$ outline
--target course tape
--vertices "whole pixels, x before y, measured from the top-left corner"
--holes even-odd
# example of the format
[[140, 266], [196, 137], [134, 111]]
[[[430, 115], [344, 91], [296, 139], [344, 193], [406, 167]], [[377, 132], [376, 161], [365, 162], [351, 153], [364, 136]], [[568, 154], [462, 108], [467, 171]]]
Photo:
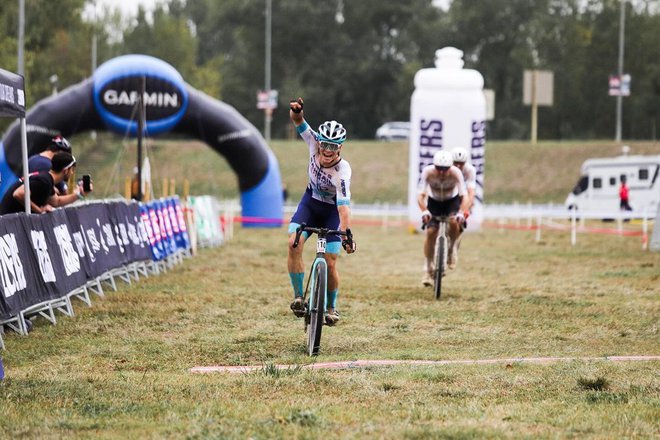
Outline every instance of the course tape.
[[[417, 366], [424, 365], [479, 365], [529, 363], [538, 364], [577, 361], [605, 361], [618, 362], [641, 361], [660, 361], [660, 356], [655, 355], [645, 356], [632, 355], [627, 356], [583, 357], [549, 357], [527, 358], [482, 359], [470, 360], [367, 360], [324, 362], [304, 365], [274, 365], [278, 370], [296, 369], [298, 368], [316, 370], [324, 369], [337, 370], [405, 365]], [[216, 372], [235, 373], [247, 373], [266, 369], [266, 365], [253, 365], [249, 366], [197, 366], [190, 369], [190, 373], [212, 373]]]

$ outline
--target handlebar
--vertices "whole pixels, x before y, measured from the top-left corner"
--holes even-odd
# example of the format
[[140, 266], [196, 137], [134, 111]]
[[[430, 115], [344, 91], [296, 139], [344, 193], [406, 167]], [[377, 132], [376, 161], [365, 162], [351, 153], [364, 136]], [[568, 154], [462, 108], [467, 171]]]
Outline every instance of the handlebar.
[[350, 230], [344, 231], [337, 230], [333, 230], [326, 228], [319, 228], [308, 226], [303, 222], [296, 230], [296, 236], [293, 245], [294, 249], [298, 246], [300, 238], [303, 232], [308, 231], [306, 232], [316, 233], [320, 238], [324, 238], [330, 235], [338, 235], [347, 237], [347, 239], [352, 241], [352, 234]]
[[[431, 218], [438, 221], [439, 222], [447, 222], [452, 218], [456, 216], [456, 214], [452, 215], [444, 215], [440, 216], [432, 215]], [[422, 231], [428, 227], [428, 222], [423, 222], [421, 227]]]

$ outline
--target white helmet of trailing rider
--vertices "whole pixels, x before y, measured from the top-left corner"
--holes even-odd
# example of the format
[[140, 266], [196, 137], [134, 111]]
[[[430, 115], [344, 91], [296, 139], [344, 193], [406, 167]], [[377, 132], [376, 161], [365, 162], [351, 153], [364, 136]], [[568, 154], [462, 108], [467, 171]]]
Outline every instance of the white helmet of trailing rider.
[[466, 149], [459, 147], [452, 149], [453, 160], [454, 162], [463, 163], [467, 162], [468, 158], [468, 153]]
[[342, 144], [346, 139], [346, 130], [341, 123], [334, 120], [330, 120], [332, 121], [327, 121], [320, 125], [318, 131], [319, 137], [319, 141], [324, 142], [328, 142], [338, 144]]
[[443, 167], [447, 168], [453, 165], [453, 158], [451, 152], [444, 150], [442, 150], [435, 153], [433, 157], [433, 165], [437, 167]]

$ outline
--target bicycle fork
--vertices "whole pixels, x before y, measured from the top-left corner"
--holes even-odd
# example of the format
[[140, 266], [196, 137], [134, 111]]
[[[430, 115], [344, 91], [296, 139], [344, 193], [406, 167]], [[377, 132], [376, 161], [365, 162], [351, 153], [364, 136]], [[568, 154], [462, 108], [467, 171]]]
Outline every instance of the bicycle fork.
[[[325, 272], [325, 278], [327, 284], [327, 274], [328, 276], [327, 263], [325, 259], [327, 240], [324, 238], [318, 238], [317, 243], [317, 253], [310, 274], [311, 280], [311, 284], [309, 300], [309, 308], [311, 312], [315, 312], [317, 308], [314, 302], [315, 299], [313, 293], [316, 289], [317, 275], [319, 270]], [[327, 285], [324, 291], [325, 293], [323, 314], [326, 312], [327, 306]]]

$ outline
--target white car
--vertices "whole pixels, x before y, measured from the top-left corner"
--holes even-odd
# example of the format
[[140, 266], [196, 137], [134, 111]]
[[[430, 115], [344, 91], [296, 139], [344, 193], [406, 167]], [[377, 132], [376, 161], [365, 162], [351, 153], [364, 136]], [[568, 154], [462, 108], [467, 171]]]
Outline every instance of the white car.
[[410, 133], [410, 123], [401, 121], [395, 121], [391, 122], [386, 122], [376, 130], [376, 136], [375, 136], [377, 140], [386, 140], [390, 141], [399, 140], [405, 140], [409, 139]]

